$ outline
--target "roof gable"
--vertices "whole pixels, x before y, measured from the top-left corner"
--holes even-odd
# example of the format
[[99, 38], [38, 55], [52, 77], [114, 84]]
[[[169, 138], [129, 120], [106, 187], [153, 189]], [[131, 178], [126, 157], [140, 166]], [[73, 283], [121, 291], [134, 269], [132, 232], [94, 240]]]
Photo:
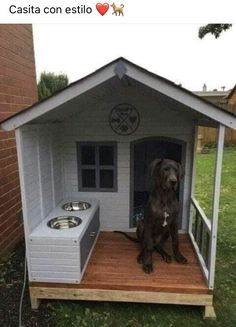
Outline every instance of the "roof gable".
[[47, 113], [91, 89], [115, 77], [121, 79], [125, 76], [129, 77], [181, 103], [195, 111], [208, 117], [215, 122], [236, 129], [236, 116], [220, 108], [201, 98], [189, 91], [162, 77], [148, 71], [123, 58], [119, 58], [114, 61], [102, 67], [91, 74], [71, 84], [64, 89], [54, 94], [48, 98], [31, 106], [11, 117], [1, 122], [1, 127], [6, 130], [11, 130], [19, 127]]

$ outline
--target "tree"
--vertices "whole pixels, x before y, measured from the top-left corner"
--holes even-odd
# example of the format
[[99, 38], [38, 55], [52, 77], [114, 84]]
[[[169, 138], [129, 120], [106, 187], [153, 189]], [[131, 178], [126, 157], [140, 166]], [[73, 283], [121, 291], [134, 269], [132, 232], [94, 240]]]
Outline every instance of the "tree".
[[38, 94], [39, 100], [41, 100], [47, 97], [64, 88], [68, 85], [69, 81], [67, 75], [65, 74], [60, 74], [56, 75], [55, 73], [47, 72], [49, 73], [44, 72], [40, 74], [40, 79], [37, 86], [38, 88]]
[[222, 32], [227, 30], [231, 28], [232, 26], [232, 24], [208, 24], [204, 26], [201, 26], [199, 29], [198, 35], [200, 39], [204, 38], [206, 34], [212, 33], [217, 39], [221, 34]]

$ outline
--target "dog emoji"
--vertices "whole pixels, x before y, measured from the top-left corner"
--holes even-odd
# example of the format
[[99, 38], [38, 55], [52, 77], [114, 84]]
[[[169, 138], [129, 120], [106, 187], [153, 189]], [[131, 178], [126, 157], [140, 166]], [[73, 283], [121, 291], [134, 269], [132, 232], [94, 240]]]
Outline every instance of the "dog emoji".
[[112, 16], [114, 13], [117, 17], [117, 14], [124, 16], [123, 10], [124, 6], [122, 3], [119, 7], [115, 5], [114, 1], [113, 4], [110, 6], [114, 9], [113, 10]]

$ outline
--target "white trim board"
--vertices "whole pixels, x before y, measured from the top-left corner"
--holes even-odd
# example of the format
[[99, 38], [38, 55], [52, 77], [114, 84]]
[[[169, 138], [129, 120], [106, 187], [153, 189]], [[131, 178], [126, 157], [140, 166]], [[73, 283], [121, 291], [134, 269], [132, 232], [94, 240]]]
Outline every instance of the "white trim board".
[[121, 58], [101, 68], [92, 74], [74, 83], [58, 93], [40, 103], [37, 103], [28, 109], [2, 122], [1, 127], [5, 130], [13, 130], [29, 122], [54, 109], [59, 107], [65, 103], [106, 81], [116, 76], [120, 79], [127, 76], [181, 103], [199, 113], [209, 118], [215, 122], [222, 124], [228, 127], [236, 129], [236, 117], [229, 113], [207, 102], [188, 91], [161, 77], [153, 74], [136, 65], [129, 62], [122, 58]]
[[145, 72], [141, 71], [136, 68], [129, 65], [126, 75], [132, 78], [169, 97], [200, 113], [210, 118], [215, 121], [224, 125], [231, 128], [236, 129], [236, 116], [235, 118], [230, 114], [224, 111], [219, 109], [213, 105], [204, 101], [199, 97], [189, 94], [185, 91], [175, 85], [167, 84], [157, 77], [153, 76], [148, 76]]

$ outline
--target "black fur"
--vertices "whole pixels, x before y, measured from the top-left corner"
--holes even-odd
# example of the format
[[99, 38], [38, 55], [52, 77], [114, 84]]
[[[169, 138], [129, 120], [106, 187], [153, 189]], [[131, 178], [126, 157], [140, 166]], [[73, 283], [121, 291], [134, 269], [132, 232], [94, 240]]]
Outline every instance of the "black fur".
[[[178, 235], [178, 226], [179, 204], [176, 193], [178, 188], [178, 184], [183, 176], [183, 171], [180, 164], [170, 159], [155, 159], [150, 166], [150, 171], [154, 186], [150, 194], [144, 215], [144, 220], [138, 222], [136, 231], [137, 239], [123, 232], [118, 232], [124, 235], [129, 239], [133, 241], [141, 244], [141, 251], [137, 258], [138, 262], [143, 265], [143, 269], [147, 274], [153, 271], [152, 253], [154, 249], [162, 256], [163, 260], [170, 264], [171, 260], [171, 256], [164, 251], [163, 246], [167, 239], [171, 236], [174, 257], [178, 263], [187, 263], [187, 259], [180, 253]], [[166, 214], [169, 216], [165, 218]]]

